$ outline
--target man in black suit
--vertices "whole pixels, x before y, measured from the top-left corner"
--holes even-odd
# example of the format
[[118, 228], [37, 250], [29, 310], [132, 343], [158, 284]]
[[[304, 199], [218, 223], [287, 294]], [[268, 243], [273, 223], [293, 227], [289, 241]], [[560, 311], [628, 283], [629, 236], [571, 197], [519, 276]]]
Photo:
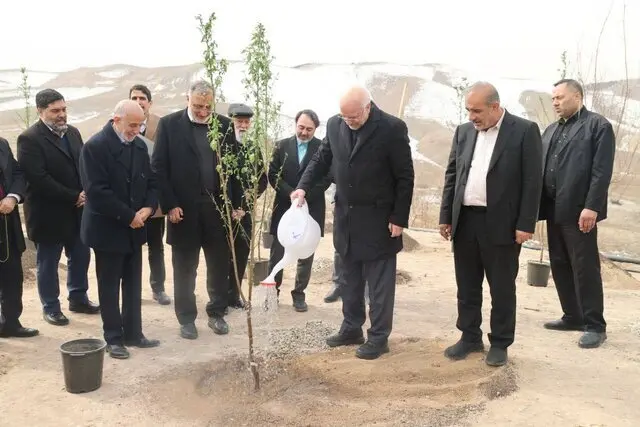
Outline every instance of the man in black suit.
[[[152, 298], [161, 305], [167, 305], [171, 303], [171, 300], [165, 291], [165, 283], [166, 275], [164, 249], [164, 239], [166, 218], [161, 209], [158, 209], [154, 215], [146, 222], [147, 234], [148, 260], [150, 270], [150, 274], [149, 278], [152, 291]], [[141, 126], [140, 134], [148, 144], [149, 156], [152, 156], [153, 148], [159, 117], [150, 111], [153, 103], [151, 92], [147, 86], [140, 84], [134, 84], [129, 91], [129, 99], [136, 101], [143, 110], [145, 114], [145, 120]]]
[[229, 105], [228, 114], [232, 121], [232, 129], [234, 137], [234, 152], [238, 162], [236, 173], [229, 179], [229, 191], [234, 209], [232, 213], [233, 218], [238, 222], [233, 230], [234, 247], [236, 266], [233, 261], [233, 255], [230, 250], [229, 269], [229, 290], [227, 307], [238, 308], [244, 308], [244, 304], [239, 295], [238, 282], [241, 283], [246, 271], [250, 250], [251, 239], [253, 230], [251, 211], [254, 203], [247, 199], [247, 194], [253, 199], [254, 182], [252, 178], [254, 174], [260, 174], [257, 184], [255, 199], [257, 200], [267, 188], [268, 183], [261, 154], [255, 157], [259, 160], [249, 167], [249, 149], [259, 148], [257, 144], [246, 140], [250, 128], [253, 111], [249, 106], [241, 103], [234, 103]]
[[[269, 167], [269, 181], [276, 191], [270, 224], [270, 234], [275, 237], [270, 251], [269, 270], [270, 272], [284, 255], [284, 249], [277, 238], [277, 228], [282, 217], [291, 206], [291, 195], [312, 158], [320, 146], [321, 142], [318, 138], [314, 137], [315, 132], [320, 123], [317, 114], [311, 110], [302, 110], [295, 115], [296, 132], [294, 136], [278, 141], [275, 147]], [[310, 280], [314, 254], [310, 258], [298, 260], [294, 289], [291, 292], [294, 309], [299, 312], [304, 312], [308, 309], [305, 299], [305, 291]], [[324, 193], [331, 183], [330, 178], [325, 178], [313, 187], [306, 196], [310, 215], [320, 226], [321, 235], [324, 235], [325, 212], [326, 206]], [[276, 287], [279, 292], [282, 281], [283, 272], [281, 270], [275, 277]]]
[[26, 248], [22, 228], [18, 205], [24, 198], [26, 191], [26, 180], [19, 164], [14, 157], [7, 140], [0, 138], [0, 338], [19, 337], [23, 338], [37, 336], [39, 331], [35, 329], [23, 327], [19, 319], [23, 309], [22, 299], [23, 291], [23, 272], [21, 260], [22, 254]]
[[[80, 169], [82, 184], [87, 197], [81, 225], [81, 236], [86, 245], [94, 249], [96, 270], [104, 334], [107, 350], [112, 358], [125, 359], [129, 357], [127, 346], [146, 348], [159, 346], [159, 341], [146, 338], [142, 332], [141, 303], [142, 246], [146, 241], [145, 222], [158, 207], [156, 180], [151, 170], [147, 147], [137, 136], [145, 116], [142, 110], [134, 100], [124, 100], [116, 104], [113, 119], [109, 120], [102, 130], [90, 138], [81, 150]], [[122, 314], [119, 307], [121, 287], [122, 289]]]
[[224, 197], [217, 171], [218, 155], [211, 147], [209, 137], [210, 122], [216, 118], [221, 136], [218, 148], [223, 149], [233, 146], [233, 131], [228, 118], [212, 111], [214, 91], [210, 84], [204, 81], [197, 81], [191, 85], [187, 97], [188, 107], [160, 118], [152, 160], [153, 168], [156, 172], [160, 188], [160, 205], [168, 214], [167, 243], [172, 246], [172, 260], [174, 275], [174, 290], [175, 310], [180, 326], [180, 335], [186, 339], [196, 339], [198, 334], [195, 324], [197, 309], [195, 294], [196, 276], [201, 247], [204, 251], [207, 267], [207, 288], [209, 299], [206, 309], [209, 319], [208, 325], [217, 334], [228, 334], [228, 327], [224, 315], [228, 300], [229, 249], [224, 222], [218, 208], [224, 205]]
[[562, 318], [545, 324], [545, 328], [555, 330], [572, 330], [585, 331], [578, 343], [581, 348], [597, 348], [606, 340], [606, 323], [604, 318], [603, 289], [600, 267], [600, 258], [597, 241], [597, 223], [607, 218], [608, 191], [613, 171], [615, 151], [615, 137], [611, 123], [604, 117], [585, 108], [583, 104], [584, 91], [576, 80], [564, 79], [556, 83], [552, 93], [553, 106], [560, 119], [546, 128], [543, 137], [544, 187], [541, 198], [540, 219], [547, 219], [548, 247], [552, 274], [563, 312]]
[[508, 361], [507, 349], [514, 341], [516, 315], [516, 292], [515, 283], [518, 272], [521, 244], [531, 238], [534, 231], [542, 182], [541, 145], [539, 128], [535, 123], [512, 115], [500, 106], [499, 94], [494, 86], [485, 82], [478, 82], [471, 86], [466, 96], [466, 106], [470, 121], [457, 127], [454, 135], [446, 172], [440, 212], [440, 233], [445, 239], [453, 241], [453, 246], [458, 304], [458, 319], [456, 325], [463, 335], [458, 342], [445, 350], [445, 356], [455, 360], [463, 359], [471, 352], [483, 351], [481, 324], [482, 286], [485, 275], [489, 284], [492, 302], [489, 339], [491, 346], [485, 361], [490, 366], [502, 366]]
[[58, 268], [63, 248], [67, 258], [67, 282], [69, 310], [76, 313], [98, 314], [100, 309], [88, 299], [88, 270], [90, 262], [90, 249], [80, 240], [80, 225], [85, 198], [80, 179], [78, 164], [83, 141], [77, 128], [67, 124], [67, 107], [63, 95], [52, 89], [44, 89], [36, 94], [36, 104], [40, 119], [17, 138], [17, 156], [27, 180], [27, 188], [24, 206], [28, 238], [34, 242], [37, 250], [37, 281], [39, 295], [43, 305], [43, 317], [48, 323], [59, 326], [68, 324], [69, 320], [62, 312], [58, 298], [60, 294]]
[[[336, 186], [334, 231], [333, 236], [335, 248], [341, 256], [346, 285], [342, 292], [343, 313], [344, 319], [339, 332], [326, 340], [330, 347], [365, 343], [356, 350], [356, 356], [365, 359], [374, 359], [389, 351], [388, 340], [392, 327], [395, 294], [397, 253], [403, 249], [402, 233], [408, 224], [414, 181], [414, 173], [407, 126], [403, 121], [380, 110], [371, 100], [370, 94], [365, 88], [357, 86], [349, 89], [340, 101], [340, 114], [328, 119], [326, 134], [320, 148], [311, 160], [291, 198], [304, 198], [331, 170]], [[371, 327], [368, 331], [368, 340], [364, 342], [362, 327], [366, 318], [364, 293], [365, 281], [369, 285]]]

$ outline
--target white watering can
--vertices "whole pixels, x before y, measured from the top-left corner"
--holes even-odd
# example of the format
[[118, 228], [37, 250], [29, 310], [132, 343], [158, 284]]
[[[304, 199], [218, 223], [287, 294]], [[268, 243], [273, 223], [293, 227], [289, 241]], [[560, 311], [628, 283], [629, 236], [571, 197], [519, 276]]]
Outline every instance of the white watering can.
[[309, 258], [316, 250], [321, 237], [320, 225], [310, 216], [307, 202], [298, 207], [298, 199], [294, 199], [291, 206], [284, 214], [278, 224], [277, 233], [278, 240], [284, 249], [284, 256], [274, 267], [267, 278], [261, 282], [262, 285], [275, 286], [275, 275], [286, 267], [301, 259]]

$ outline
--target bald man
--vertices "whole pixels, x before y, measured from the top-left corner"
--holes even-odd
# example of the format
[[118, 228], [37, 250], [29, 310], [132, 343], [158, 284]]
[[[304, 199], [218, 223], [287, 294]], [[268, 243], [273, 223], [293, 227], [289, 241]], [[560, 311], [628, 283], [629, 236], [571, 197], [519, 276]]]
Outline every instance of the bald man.
[[[340, 100], [340, 114], [330, 118], [327, 123], [326, 135], [319, 149], [311, 160], [291, 197], [304, 202], [304, 198], [331, 170], [336, 184], [334, 234], [334, 246], [339, 255], [346, 284], [341, 291], [343, 310], [343, 321], [339, 332], [326, 340], [330, 347], [357, 344], [363, 344], [356, 350], [356, 356], [363, 359], [374, 359], [389, 351], [388, 340], [392, 327], [395, 294], [397, 253], [403, 249], [402, 236], [403, 228], [407, 228], [414, 183], [414, 173], [407, 126], [403, 121], [380, 110], [372, 100], [365, 87], [356, 86], [349, 89]], [[365, 319], [365, 282], [369, 289], [371, 327], [365, 343], [362, 329]]]
[[[151, 170], [146, 144], [137, 137], [145, 117], [143, 110], [134, 100], [123, 100], [116, 105], [112, 119], [83, 146], [79, 162], [82, 185], [86, 195], [86, 202], [81, 224], [81, 237], [84, 243], [94, 249], [97, 280], [104, 334], [110, 356], [117, 359], [125, 359], [129, 357], [127, 346], [145, 348], [158, 346], [160, 341], [147, 339], [142, 333], [141, 301], [142, 246], [146, 241], [145, 223], [153, 214], [159, 205], [155, 177]], [[122, 289], [122, 316], [120, 310], [120, 289]]]
[[491, 347], [484, 361], [491, 366], [501, 366], [507, 362], [507, 349], [514, 341], [516, 315], [516, 294], [515, 281], [518, 273], [521, 244], [531, 238], [535, 228], [542, 182], [541, 141], [540, 130], [535, 123], [512, 115], [501, 106], [499, 94], [494, 86], [485, 82], [477, 82], [471, 86], [466, 96], [466, 107], [470, 121], [456, 128], [445, 174], [440, 214], [440, 234], [447, 240], [452, 240], [457, 287], [458, 317], [456, 325], [463, 334], [458, 342], [445, 350], [445, 356], [454, 360], [464, 359], [471, 352], [484, 351], [481, 328], [482, 286], [485, 274], [489, 285], [492, 302], [489, 339]]

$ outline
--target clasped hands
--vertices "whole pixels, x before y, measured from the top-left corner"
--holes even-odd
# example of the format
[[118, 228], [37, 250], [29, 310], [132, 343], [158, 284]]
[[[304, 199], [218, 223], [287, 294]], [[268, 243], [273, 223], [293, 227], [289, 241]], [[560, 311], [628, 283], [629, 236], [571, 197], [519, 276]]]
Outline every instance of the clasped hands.
[[[290, 194], [290, 198], [292, 201], [297, 199], [299, 207], [304, 205], [306, 193], [305, 190], [297, 189]], [[393, 238], [401, 236], [403, 232], [403, 227], [393, 224], [389, 221], [388, 227], [391, 237]]]
[[137, 211], [134, 218], [129, 226], [134, 229], [142, 228], [146, 220], [150, 217], [153, 211], [150, 207], [144, 207]]

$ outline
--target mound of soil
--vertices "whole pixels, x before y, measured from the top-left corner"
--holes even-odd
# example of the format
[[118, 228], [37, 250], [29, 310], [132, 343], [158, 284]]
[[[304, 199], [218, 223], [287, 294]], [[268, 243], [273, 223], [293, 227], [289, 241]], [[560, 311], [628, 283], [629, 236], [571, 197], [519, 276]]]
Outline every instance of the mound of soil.
[[253, 383], [245, 358], [232, 358], [176, 373], [172, 379], [163, 378], [145, 390], [149, 405], [157, 405], [175, 419], [189, 424], [213, 426], [236, 425], [321, 426], [418, 425], [441, 426], [459, 423], [469, 415], [482, 409], [483, 403], [494, 398], [508, 395], [517, 389], [515, 376], [512, 365], [496, 370], [485, 365], [482, 355], [476, 354], [463, 361], [453, 362], [443, 357], [444, 344], [427, 340], [406, 339], [391, 342], [391, 352], [374, 361], [359, 360], [354, 355], [355, 347], [341, 348], [261, 363], [261, 389], [253, 392]]

